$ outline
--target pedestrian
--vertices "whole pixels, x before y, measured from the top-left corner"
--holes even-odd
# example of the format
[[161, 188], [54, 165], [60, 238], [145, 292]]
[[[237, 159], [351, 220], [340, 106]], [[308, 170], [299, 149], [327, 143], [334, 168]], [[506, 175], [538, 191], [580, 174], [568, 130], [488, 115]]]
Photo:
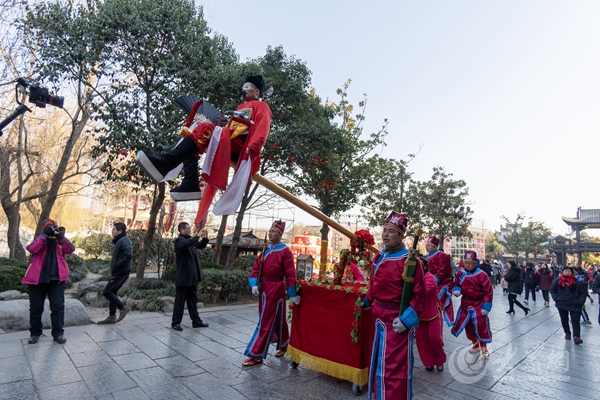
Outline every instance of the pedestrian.
[[[104, 295], [109, 301], [109, 316], [96, 324], [114, 324], [123, 320], [130, 311], [130, 307], [123, 304], [118, 296], [118, 292], [128, 279], [131, 272], [133, 255], [131, 242], [126, 233], [126, 225], [121, 222], [114, 222], [112, 230], [113, 242], [114, 246], [111, 261], [111, 276], [104, 290]], [[116, 316], [116, 309], [120, 310], [118, 319]]]
[[549, 308], [549, 293], [550, 287], [555, 277], [552, 271], [546, 263], [542, 263], [542, 264], [538, 272], [539, 274], [539, 287], [542, 292], [542, 294], [544, 301], [544, 306]]
[[179, 331], [184, 330], [181, 326], [184, 310], [184, 304], [187, 304], [188, 312], [191, 320], [193, 328], [207, 327], [210, 325], [203, 322], [199, 315], [197, 307], [198, 299], [197, 295], [198, 285], [202, 280], [202, 270], [199, 264], [197, 249], [205, 249], [208, 243], [207, 232], [203, 229], [199, 235], [190, 236], [191, 228], [187, 222], [181, 222], [178, 226], [179, 235], [175, 241], [174, 245], [177, 265], [175, 282], [176, 288], [176, 295], [175, 299], [171, 325], [174, 330]]
[[285, 355], [289, 341], [289, 330], [286, 318], [286, 292], [295, 305], [300, 305], [301, 298], [296, 292], [296, 275], [293, 255], [291, 251], [281, 240], [285, 227], [285, 222], [279, 221], [274, 222], [268, 233], [270, 244], [258, 257], [253, 266], [249, 280], [253, 295], [259, 296], [259, 319], [254, 333], [244, 353], [248, 358], [243, 362], [242, 366], [254, 366], [262, 363], [267, 356], [269, 343], [274, 341], [277, 350], [276, 357], [281, 357]]
[[[600, 305], [600, 274], [596, 274], [596, 275], [592, 284], [592, 292], [597, 294], [598, 296], [598, 301]], [[599, 307], [598, 322], [600, 326], [600, 309]]]
[[[404, 294], [404, 273], [409, 254], [403, 243], [408, 222], [406, 214], [402, 214], [392, 211], [386, 220], [382, 233], [382, 241], [385, 247], [375, 256], [370, 282], [370, 286], [364, 301], [365, 307], [371, 307], [375, 331], [369, 375], [369, 399], [386, 400], [400, 400], [412, 398], [413, 340], [414, 330], [419, 324], [419, 319], [423, 312], [427, 301], [423, 267], [419, 258], [416, 263], [412, 292]], [[402, 305], [403, 296], [409, 301], [409, 305], [403, 313], [399, 315]]]
[[64, 228], [59, 228], [54, 220], [48, 218], [42, 222], [42, 234], [36, 237], [34, 241], [26, 247], [31, 255], [31, 260], [21, 284], [28, 285], [30, 308], [30, 333], [29, 344], [36, 344], [43, 333], [42, 315], [44, 310], [45, 298], [48, 297], [51, 313], [52, 334], [54, 341], [63, 344], [67, 341], [64, 335], [64, 324], [65, 302], [64, 295], [65, 283], [69, 278], [69, 270], [65, 256], [74, 252], [75, 247], [64, 235]]
[[424, 310], [419, 318], [419, 324], [415, 329], [415, 335], [416, 343], [420, 358], [427, 371], [433, 371], [434, 367], [441, 373], [444, 369], [444, 364], [446, 361], [446, 355], [444, 351], [442, 311], [442, 306], [438, 294], [438, 285], [434, 276], [430, 272], [427, 260], [422, 257], [422, 261], [425, 274], [426, 294], [427, 302]]
[[457, 297], [462, 296], [460, 306], [455, 319], [455, 324], [450, 332], [457, 338], [464, 329], [468, 338], [472, 343], [472, 347], [468, 352], [477, 354], [480, 350], [483, 357], [489, 357], [489, 352], [486, 345], [492, 342], [492, 333], [490, 328], [488, 315], [492, 308], [493, 294], [493, 290], [489, 276], [482, 270], [477, 267], [477, 257], [476, 252], [467, 250], [464, 255], [464, 259], [465, 267], [456, 275], [453, 290], [453, 294]]
[[550, 289], [550, 293], [554, 301], [559, 313], [566, 340], [571, 340], [571, 330], [569, 326], [569, 315], [571, 320], [574, 343], [578, 345], [584, 342], [580, 337], [580, 319], [582, 306], [584, 305], [587, 295], [587, 286], [582, 282], [575, 279], [575, 273], [576, 271], [574, 267], [569, 266], [564, 268], [560, 276], [553, 281]]
[[526, 316], [530, 310], [530, 309], [524, 306], [517, 300], [517, 296], [521, 295], [523, 290], [523, 271], [519, 265], [513, 261], [508, 261], [508, 268], [504, 276], [505, 281], [508, 283], [508, 293], [509, 309], [506, 314], [515, 314], [514, 307], [515, 304], [522, 309], [525, 313]]
[[[589, 284], [589, 277], [586, 270], [585, 270], [580, 267], [576, 267], [575, 279], [581, 282], [585, 285], [586, 289], [586, 296], [591, 302], [593, 305], [593, 299], [590, 295], [587, 289]], [[588, 314], [586, 310], [585, 303], [581, 309], [582, 320], [581, 324], [587, 326], [592, 326], [592, 324]]]
[[[269, 134], [272, 113], [267, 103], [260, 99], [264, 90], [264, 80], [261, 75], [247, 77], [241, 88], [244, 102], [239, 105], [225, 127], [219, 127], [219, 121], [207, 121], [203, 119], [201, 123], [192, 125], [193, 114], [188, 119], [187, 127], [182, 130], [183, 139], [169, 154], [155, 155], [148, 151], [139, 150], [136, 155], [136, 163], [156, 182], [172, 179], [172, 175], [176, 175], [178, 166], [183, 163], [184, 179], [180, 185], [169, 192], [175, 201], [182, 201], [202, 199], [198, 215], [205, 215], [217, 190], [226, 190], [212, 211], [216, 215], [223, 215], [223, 208], [233, 214], [241, 202], [244, 190], [249, 180], [260, 167], [260, 154]], [[202, 174], [202, 178], [208, 185], [202, 194], [199, 188], [198, 156], [206, 153]], [[231, 160], [237, 162], [237, 167], [231, 184], [226, 189]]]
[[443, 317], [448, 326], [452, 326], [454, 322], [454, 313], [451, 295], [452, 275], [452, 270], [451, 259], [449, 255], [438, 249], [440, 241], [438, 237], [432, 236], [427, 239], [425, 246], [427, 253], [425, 257], [429, 265], [430, 274], [435, 278], [438, 286], [438, 296], [442, 306], [442, 311]]
[[482, 263], [478, 267], [485, 272], [488, 276], [490, 279], [491, 284], [492, 282], [492, 287], [495, 288], [495, 283], [494, 283], [492, 266], [491, 265], [489, 259], [484, 259]]
[[539, 282], [539, 275], [535, 269], [533, 263], [527, 261], [524, 271], [524, 275], [525, 295], [524, 304], [528, 304], [529, 292], [531, 292], [532, 301], [535, 305], [536, 301], [536, 287]]

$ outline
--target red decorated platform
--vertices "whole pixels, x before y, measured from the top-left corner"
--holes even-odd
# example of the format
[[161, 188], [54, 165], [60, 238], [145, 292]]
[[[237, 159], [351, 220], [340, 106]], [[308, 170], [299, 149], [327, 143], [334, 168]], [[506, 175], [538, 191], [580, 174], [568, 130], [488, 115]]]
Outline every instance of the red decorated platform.
[[[358, 306], [357, 301], [360, 296], [359, 305], [362, 300], [367, 285], [357, 284], [328, 285], [324, 284], [319, 286], [305, 283], [300, 288], [301, 304], [293, 307], [290, 343], [287, 354], [293, 362], [315, 371], [321, 372], [331, 376], [349, 381], [358, 386], [364, 386], [368, 381], [368, 368], [370, 363], [373, 338], [373, 327], [371, 311]], [[353, 342], [353, 332], [358, 340]]]

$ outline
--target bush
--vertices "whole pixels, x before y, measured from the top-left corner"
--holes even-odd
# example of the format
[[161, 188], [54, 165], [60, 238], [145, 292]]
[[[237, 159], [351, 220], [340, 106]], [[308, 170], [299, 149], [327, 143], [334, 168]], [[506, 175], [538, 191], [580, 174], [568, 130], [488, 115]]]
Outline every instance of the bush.
[[5, 266], [12, 266], [19, 267], [25, 270], [28, 268], [28, 264], [15, 259], [0, 257], [0, 267]]
[[176, 277], [176, 271], [177, 269], [176, 264], [172, 264], [165, 269], [161, 277], [161, 280], [168, 282], [173, 282], [174, 284]]
[[100, 233], [94, 233], [86, 237], [74, 239], [76, 244], [76, 247], [84, 251], [86, 255], [94, 257], [96, 259], [103, 255], [110, 255], [112, 251], [113, 246], [112, 241], [112, 236], [108, 234]]
[[212, 261], [213, 253], [213, 249], [208, 247], [206, 247], [206, 248], [198, 250], [198, 256], [200, 261]]
[[214, 263], [211, 261], [200, 260], [200, 265], [203, 271], [211, 269], [224, 270], [224, 266], [220, 265], [221, 264]]
[[22, 285], [21, 282], [24, 276], [26, 269], [22, 268], [22, 264], [15, 260], [18, 265], [0, 265], [0, 292], [11, 290], [17, 290], [20, 292], [25, 293], [29, 291], [27, 285]]
[[[83, 258], [82, 258], [75, 254], [69, 254], [65, 256], [66, 261], [70, 271], [72, 271], [77, 268], [83, 266]], [[86, 269], [86, 273], [87, 275], [87, 271]]]
[[69, 275], [69, 280], [73, 283], [78, 282], [85, 278], [87, 275], [88, 271], [86, 267], [82, 266], [79, 266], [74, 269], [72, 269]]
[[111, 262], [110, 260], [94, 259], [89, 259], [91, 260], [86, 260], [84, 261], [84, 265], [88, 270], [90, 272], [98, 274], [102, 274], [103, 272], [107, 270], [109, 271]]
[[203, 280], [199, 286], [199, 292], [210, 294], [211, 299], [214, 295], [214, 302], [216, 302], [217, 298], [221, 298], [225, 300], [226, 304], [231, 300], [234, 295], [236, 296], [249, 293], [248, 276], [247, 272], [242, 270], [230, 270], [208, 269], [203, 273]]
[[136, 280], [119, 292], [120, 297], [127, 297], [133, 299], [143, 299], [144, 301], [141, 307], [137, 308], [148, 311], [160, 311], [162, 308], [162, 300], [159, 298], [166, 296], [174, 297], [176, 289], [173, 283], [155, 279], [145, 279], [143, 280]]
[[245, 256], [238, 257], [233, 263], [233, 268], [238, 270], [251, 271], [252, 268], [258, 256], [254, 255], [243, 255]]

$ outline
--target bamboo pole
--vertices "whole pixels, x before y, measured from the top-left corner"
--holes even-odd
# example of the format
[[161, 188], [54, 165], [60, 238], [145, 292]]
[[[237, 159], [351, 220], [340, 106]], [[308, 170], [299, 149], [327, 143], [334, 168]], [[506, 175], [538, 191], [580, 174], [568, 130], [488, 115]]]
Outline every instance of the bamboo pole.
[[[357, 236], [352, 232], [343, 226], [321, 212], [287, 191], [275, 183], [261, 175], [257, 173], [251, 178], [256, 182], [308, 213], [314, 217], [325, 223], [337, 231], [351, 239], [351, 240], [358, 241]], [[375, 253], [379, 252], [379, 249], [371, 245], [364, 245], [371, 251]]]

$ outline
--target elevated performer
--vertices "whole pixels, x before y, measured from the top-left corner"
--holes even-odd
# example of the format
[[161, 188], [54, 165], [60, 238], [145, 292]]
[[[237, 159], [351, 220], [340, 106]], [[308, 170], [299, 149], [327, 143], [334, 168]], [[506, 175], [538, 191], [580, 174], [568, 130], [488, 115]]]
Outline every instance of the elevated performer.
[[[180, 186], [171, 190], [171, 195], [175, 201], [194, 200], [203, 199], [200, 208], [205, 215], [217, 189], [227, 190], [214, 212], [217, 215], [231, 215], [237, 210], [247, 184], [254, 173], [258, 172], [260, 165], [260, 154], [269, 133], [272, 113], [268, 105], [259, 99], [264, 89], [264, 81], [262, 76], [248, 76], [242, 87], [243, 103], [239, 105], [227, 125], [223, 127], [215, 125], [219, 121], [202, 122], [196, 125], [191, 125], [194, 114], [189, 116], [188, 123], [192, 129], [188, 129], [185, 137], [170, 153], [155, 155], [148, 151], [138, 150], [135, 161], [156, 183], [175, 178], [171, 172], [183, 163], [185, 176]], [[198, 185], [198, 156], [206, 153], [202, 177], [209, 185], [203, 196]], [[231, 160], [237, 163], [236, 173], [228, 188], [227, 179]]]
[[275, 221], [269, 231], [268, 235], [270, 244], [258, 257], [254, 264], [249, 280], [253, 295], [259, 296], [259, 319], [254, 333], [244, 353], [248, 358], [243, 362], [243, 366], [253, 366], [262, 363], [267, 356], [269, 344], [275, 342], [277, 351], [275, 357], [282, 357], [286, 353], [289, 342], [289, 330], [286, 319], [286, 293], [295, 304], [300, 304], [301, 297], [296, 293], [296, 275], [292, 252], [281, 240], [285, 227], [285, 223], [281, 221]]
[[430, 273], [434, 276], [437, 283], [438, 293], [438, 297], [442, 306], [442, 315], [448, 326], [454, 325], [454, 314], [451, 296], [452, 282], [452, 272], [451, 259], [449, 255], [438, 249], [440, 241], [438, 237], [432, 236], [427, 239], [425, 247], [428, 254], [425, 257], [428, 263]]
[[384, 247], [376, 257], [371, 274], [371, 285], [364, 301], [366, 307], [371, 307], [375, 328], [374, 340], [369, 375], [369, 400], [395, 400], [412, 398], [412, 381], [414, 328], [419, 325], [419, 318], [426, 305], [426, 292], [423, 268], [420, 260], [416, 259], [416, 266], [413, 279], [414, 284], [407, 309], [399, 317], [405, 285], [404, 274], [410, 252], [404, 247], [403, 241], [407, 225], [407, 216], [392, 211], [383, 227], [382, 238]]
[[477, 267], [477, 257], [476, 252], [466, 250], [464, 256], [464, 268], [459, 271], [455, 278], [453, 290], [453, 294], [457, 297], [462, 296], [460, 306], [456, 316], [454, 325], [451, 331], [456, 338], [465, 329], [467, 337], [472, 343], [471, 353], [478, 353], [480, 350], [483, 357], [489, 357], [489, 352], [486, 345], [492, 341], [492, 335], [489, 323], [488, 315], [492, 308], [493, 290], [489, 276], [482, 270]]

